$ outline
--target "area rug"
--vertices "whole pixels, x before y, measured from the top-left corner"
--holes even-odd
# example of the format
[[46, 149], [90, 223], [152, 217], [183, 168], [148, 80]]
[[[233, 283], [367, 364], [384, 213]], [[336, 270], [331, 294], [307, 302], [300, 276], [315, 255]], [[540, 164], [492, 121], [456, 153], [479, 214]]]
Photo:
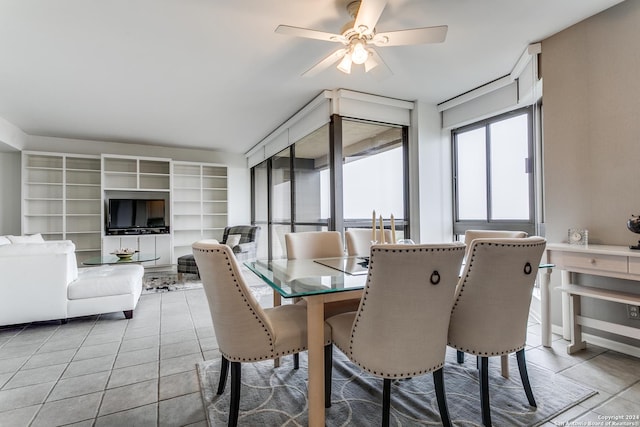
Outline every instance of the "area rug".
[[[143, 294], [153, 293], [157, 293], [198, 289], [202, 289], [202, 282], [198, 275], [192, 274], [184, 274], [181, 280], [178, 280], [178, 274], [170, 271], [148, 272], [143, 277]], [[273, 289], [257, 278], [253, 281], [250, 275], [247, 280], [250, 289], [255, 298], [259, 300], [264, 297], [273, 295]], [[245, 277], [252, 273], [247, 270]]]
[[202, 283], [200, 277], [194, 274], [187, 274], [183, 275], [182, 280], [178, 280], [177, 273], [168, 272], [164, 272], [154, 272], [146, 273], [143, 277], [143, 290], [145, 293], [164, 292], [182, 290], [186, 290], [202, 288]]
[[[279, 368], [273, 368], [273, 361], [242, 364], [242, 383], [240, 405], [239, 425], [294, 426], [306, 426], [308, 403], [306, 397], [307, 382], [306, 351], [300, 354], [300, 370], [293, 370], [291, 357], [284, 358]], [[544, 369], [528, 364], [529, 376], [538, 408], [529, 407], [518, 373], [517, 364], [512, 360], [509, 380], [500, 376], [499, 364], [490, 365], [490, 400], [493, 426], [538, 426], [595, 394], [595, 392]], [[326, 410], [326, 426], [369, 426], [381, 424], [382, 380], [364, 372], [347, 360], [339, 350], [334, 349], [332, 407]], [[393, 381], [391, 393], [391, 426], [441, 426], [431, 373], [410, 379]], [[460, 365], [455, 362], [455, 352], [450, 351], [447, 356], [444, 374], [448, 406], [454, 426], [482, 426], [480, 409], [478, 377], [474, 358], [468, 357], [465, 364]], [[210, 426], [227, 426], [230, 392], [230, 379], [223, 395], [216, 395], [220, 363], [218, 359], [198, 363], [198, 371], [202, 394]]]

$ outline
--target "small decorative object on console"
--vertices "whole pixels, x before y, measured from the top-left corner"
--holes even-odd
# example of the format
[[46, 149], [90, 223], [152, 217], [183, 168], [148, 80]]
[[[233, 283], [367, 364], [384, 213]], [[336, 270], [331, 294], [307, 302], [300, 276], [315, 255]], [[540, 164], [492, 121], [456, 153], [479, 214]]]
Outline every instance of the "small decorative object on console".
[[568, 231], [568, 240], [569, 244], [574, 245], [588, 246], [588, 230], [581, 228], [570, 228]]
[[[627, 228], [631, 231], [640, 234], [640, 218], [639, 216], [631, 215], [631, 217], [628, 221], [627, 224]], [[636, 250], [640, 250], [640, 242], [639, 240], [638, 245], [630, 245], [629, 248], [632, 249]]]

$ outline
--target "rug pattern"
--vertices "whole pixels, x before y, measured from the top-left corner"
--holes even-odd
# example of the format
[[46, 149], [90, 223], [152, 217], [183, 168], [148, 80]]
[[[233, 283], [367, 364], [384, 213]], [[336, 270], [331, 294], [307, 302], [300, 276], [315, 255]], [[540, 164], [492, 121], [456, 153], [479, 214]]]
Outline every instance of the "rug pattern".
[[[143, 277], [143, 294], [168, 292], [175, 291], [183, 291], [197, 289], [201, 289], [203, 286], [200, 277], [194, 274], [184, 274], [179, 281], [177, 273], [166, 271], [152, 272], [146, 273]], [[259, 279], [257, 280], [247, 280], [248, 287], [256, 299], [260, 300], [261, 298], [268, 297], [270, 298], [273, 294], [273, 289]], [[245, 277], [250, 273], [254, 273], [248, 272]]]
[[[514, 358], [510, 364], [510, 379], [501, 377], [499, 364], [490, 364], [490, 395], [493, 426], [538, 426], [595, 394], [595, 392], [546, 370], [529, 364], [528, 368], [530, 380], [538, 408], [529, 407]], [[306, 426], [308, 403], [306, 397], [306, 353], [301, 353], [299, 370], [293, 370], [291, 357], [284, 358], [280, 367], [274, 369], [272, 361], [242, 364], [242, 382], [239, 425]], [[382, 380], [364, 372], [354, 365], [338, 350], [334, 348], [332, 407], [326, 410], [326, 426], [368, 426], [381, 424]], [[431, 373], [410, 379], [392, 381], [391, 397], [391, 426], [441, 426]], [[456, 426], [482, 426], [480, 409], [478, 377], [474, 358], [468, 356], [466, 364], [460, 365], [455, 362], [455, 352], [449, 350], [444, 372], [447, 400], [452, 422]], [[203, 398], [210, 426], [227, 426], [230, 390], [229, 379], [224, 394], [216, 396], [220, 359], [198, 363], [198, 370]]]

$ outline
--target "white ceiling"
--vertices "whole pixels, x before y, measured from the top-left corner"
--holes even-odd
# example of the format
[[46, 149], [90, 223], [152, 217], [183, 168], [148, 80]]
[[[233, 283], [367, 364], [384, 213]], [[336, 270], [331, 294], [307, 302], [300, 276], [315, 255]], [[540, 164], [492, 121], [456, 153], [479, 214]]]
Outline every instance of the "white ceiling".
[[380, 82], [359, 69], [346, 76], [333, 67], [314, 77], [301, 77], [302, 73], [339, 46], [328, 42], [288, 37], [273, 32], [279, 23], [337, 33], [349, 18], [343, 0], [0, 0], [0, 116], [30, 134], [96, 140], [216, 149], [238, 153], [247, 151], [324, 89], [344, 88], [402, 99], [438, 103], [509, 73], [528, 44], [541, 40], [615, 4], [621, 0], [390, 0], [377, 26], [378, 32], [445, 24], [450, 27], [444, 44], [378, 48], [394, 75]]

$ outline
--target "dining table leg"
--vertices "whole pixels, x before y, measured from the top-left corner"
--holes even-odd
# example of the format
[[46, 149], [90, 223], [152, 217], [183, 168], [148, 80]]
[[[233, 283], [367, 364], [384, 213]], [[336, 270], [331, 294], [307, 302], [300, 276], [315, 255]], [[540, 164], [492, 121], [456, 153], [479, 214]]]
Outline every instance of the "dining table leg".
[[307, 297], [307, 334], [308, 344], [308, 400], [309, 404], [308, 419], [308, 425], [312, 427], [325, 425], [324, 379], [324, 300], [321, 296]]
[[[273, 293], [273, 307], [277, 307], [281, 305], [281, 297], [280, 293], [274, 290]], [[280, 358], [273, 358], [274, 368], [276, 368], [280, 366]]]

